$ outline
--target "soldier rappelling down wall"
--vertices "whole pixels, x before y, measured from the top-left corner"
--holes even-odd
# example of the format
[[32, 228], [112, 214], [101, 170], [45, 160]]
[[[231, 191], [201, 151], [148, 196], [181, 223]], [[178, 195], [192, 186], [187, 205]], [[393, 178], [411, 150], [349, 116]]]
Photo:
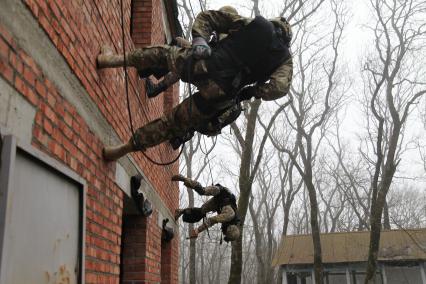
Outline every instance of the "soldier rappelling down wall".
[[[155, 83], [148, 78], [145, 79], [145, 89], [147, 97], [151, 98], [155, 97], [166, 90], [171, 86], [179, 81], [180, 79], [179, 75], [171, 72], [167, 73], [159, 82]], [[219, 41], [225, 38], [228, 34], [217, 34], [215, 31], [208, 44], [212, 47], [216, 47]], [[177, 46], [187, 48], [191, 48], [192, 46], [191, 42], [181, 37], [177, 37], [175, 40]], [[238, 15], [237, 10], [231, 6], [224, 6], [219, 9], [220, 11], [233, 14]]]
[[[196, 17], [192, 30], [192, 48], [165, 45], [161, 46], [153, 46], [135, 50], [126, 55], [126, 63], [136, 68], [141, 77], [153, 75], [159, 78], [170, 72], [178, 75], [183, 81], [193, 83], [199, 91], [159, 118], [138, 129], [128, 143], [113, 147], [104, 148], [104, 157], [108, 160], [115, 160], [132, 151], [143, 150], [169, 140], [175, 146], [189, 139], [195, 131], [208, 135], [217, 135], [223, 127], [237, 118], [240, 112], [239, 101], [254, 98], [267, 101], [280, 98], [287, 94], [291, 82], [293, 69], [290, 49], [291, 33], [290, 24], [283, 18], [268, 20], [260, 16], [253, 19], [243, 17], [235, 13], [209, 10], [201, 13]], [[98, 68], [119, 67], [124, 66], [124, 56], [114, 55], [103, 50], [98, 59]], [[212, 48], [206, 43], [214, 32], [229, 35]]]
[[227, 242], [237, 240], [240, 235], [240, 231], [238, 227], [240, 220], [237, 213], [236, 197], [229, 189], [219, 184], [204, 187], [199, 183], [180, 175], [174, 175], [171, 180], [184, 182], [185, 186], [194, 190], [200, 195], [213, 197], [203, 204], [200, 208], [196, 207], [181, 209], [176, 209], [175, 218], [177, 221], [183, 215], [183, 222], [195, 223], [205, 218], [207, 213], [212, 212], [217, 212], [217, 215], [212, 217], [206, 218], [200, 226], [190, 232], [190, 238], [197, 238], [199, 233], [207, 229], [217, 223], [221, 223], [221, 228], [222, 232], [225, 237], [224, 240]]

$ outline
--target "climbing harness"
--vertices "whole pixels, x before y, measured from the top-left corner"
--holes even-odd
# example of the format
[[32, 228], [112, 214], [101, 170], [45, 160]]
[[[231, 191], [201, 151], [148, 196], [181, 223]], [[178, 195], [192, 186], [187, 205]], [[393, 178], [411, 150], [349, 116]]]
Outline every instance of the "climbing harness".
[[[133, 126], [133, 122], [131, 112], [129, 96], [128, 85], [128, 75], [127, 70], [126, 51], [125, 38], [124, 21], [124, 13], [123, 0], [120, 0], [121, 14], [121, 22], [122, 38], [123, 52], [124, 62], [123, 67], [124, 71], [125, 89], [127, 105], [127, 108], [129, 116], [129, 122], [132, 135], [132, 141], [134, 145], [135, 143], [135, 134]], [[160, 162], [156, 161], [149, 156], [143, 151], [141, 151], [145, 158], [146, 158], [152, 163], [159, 166], [165, 166], [170, 165], [176, 162], [180, 157], [183, 152], [184, 146], [184, 142], [178, 155], [172, 160], [168, 162]], [[141, 104], [140, 100], [139, 103]]]

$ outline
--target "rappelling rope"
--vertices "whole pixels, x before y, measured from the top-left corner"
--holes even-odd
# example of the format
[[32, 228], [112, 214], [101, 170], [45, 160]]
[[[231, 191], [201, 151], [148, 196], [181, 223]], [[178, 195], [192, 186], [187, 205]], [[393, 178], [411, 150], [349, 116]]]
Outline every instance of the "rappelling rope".
[[190, 9], [194, 19], [195, 19], [195, 14], [193, 10], [193, 8], [191, 2], [192, 1], [189, 1]]
[[[133, 126], [133, 122], [131, 112], [129, 96], [128, 85], [127, 63], [126, 56], [125, 40], [124, 19], [124, 13], [123, 0], [120, 0], [121, 14], [121, 20], [122, 38], [123, 52], [124, 62], [123, 66], [124, 70], [125, 88], [127, 104], [127, 108], [129, 116], [129, 122], [132, 135], [132, 140], [134, 145], [136, 145], [135, 142], [135, 134]], [[183, 143], [180, 151], [176, 158], [175, 157], [172, 161], [166, 162], [158, 162], [153, 159], [147, 155], [144, 151], [141, 151], [145, 158], [146, 158], [152, 163], [159, 166], [165, 166], [170, 165], [176, 162], [180, 157], [183, 152], [184, 147], [184, 143]], [[140, 100], [139, 103], [141, 103]]]
[[131, 130], [133, 143], [135, 144], [134, 131], [132, 120], [132, 116], [130, 106], [129, 100], [128, 83], [127, 65], [126, 54], [125, 41], [124, 20], [124, 15], [123, 0], [120, 1], [121, 11], [121, 19], [122, 39], [123, 51], [124, 63], [123, 65], [124, 71], [125, 88], [127, 104], [128, 115], [129, 113], [130, 128]]
[[204, 11], [203, 6], [201, 0], [199, 0], [200, 8], [203, 13]]

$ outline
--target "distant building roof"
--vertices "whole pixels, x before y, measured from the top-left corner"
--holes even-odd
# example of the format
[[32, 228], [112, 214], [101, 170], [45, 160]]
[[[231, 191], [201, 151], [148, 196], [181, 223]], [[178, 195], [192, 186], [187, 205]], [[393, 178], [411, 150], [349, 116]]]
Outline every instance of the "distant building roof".
[[[398, 230], [382, 231], [378, 259], [382, 261], [413, 260], [426, 260], [426, 229], [415, 229], [411, 230]], [[367, 261], [370, 235], [369, 231], [358, 232], [336, 233], [321, 234], [322, 256], [324, 263], [334, 263], [363, 262]], [[291, 235], [284, 236], [272, 261], [272, 266], [282, 265], [309, 264], [313, 264], [313, 245], [311, 235]]]

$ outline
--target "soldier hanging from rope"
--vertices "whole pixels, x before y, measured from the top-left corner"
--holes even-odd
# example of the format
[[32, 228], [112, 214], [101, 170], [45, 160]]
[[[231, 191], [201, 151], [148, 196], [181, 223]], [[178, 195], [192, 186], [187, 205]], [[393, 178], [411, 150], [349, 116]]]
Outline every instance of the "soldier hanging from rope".
[[[195, 223], [203, 219], [203, 223], [197, 228], [193, 229], [190, 233], [190, 238], [197, 238], [199, 233], [207, 229], [217, 223], [221, 223], [221, 230], [226, 242], [237, 240], [240, 235], [240, 231], [238, 227], [240, 220], [237, 213], [236, 197], [229, 189], [219, 184], [204, 187], [198, 182], [185, 177], [181, 175], [174, 175], [172, 178], [173, 181], [183, 181], [185, 186], [192, 189], [202, 196], [214, 196], [206, 202], [200, 207], [196, 207], [181, 209], [176, 209], [175, 214], [175, 219], [177, 220], [182, 216], [183, 222]], [[217, 211], [217, 215], [212, 217], [206, 218], [206, 213]]]
[[[168, 72], [159, 82], [155, 83], [148, 78], [145, 79], [145, 89], [147, 97], [152, 98], [157, 96], [161, 93], [165, 91], [171, 86], [180, 80], [179, 75], [172, 72]], [[223, 39], [228, 35], [223, 33], [218, 35], [215, 33], [209, 43], [209, 46], [213, 47], [217, 46], [218, 42]], [[185, 39], [181, 37], [177, 37], [175, 40], [177, 46], [187, 48], [191, 48], [192, 46], [190, 42]], [[237, 11], [234, 7], [230, 6], [224, 6], [219, 9], [220, 11], [233, 14], [238, 15]]]
[[[128, 143], [113, 147], [105, 147], [103, 151], [106, 160], [115, 160], [130, 152], [147, 149], [169, 140], [175, 148], [192, 137], [194, 131], [211, 136], [219, 134], [222, 128], [236, 119], [241, 111], [239, 101], [253, 98], [265, 100], [274, 100], [285, 96], [289, 90], [293, 71], [292, 56], [289, 48], [292, 35], [290, 26], [284, 18], [266, 19], [260, 16], [253, 19], [224, 11], [209, 10], [201, 13], [195, 19], [192, 30], [192, 48], [187, 48], [167, 45], [147, 47], [135, 50], [126, 55], [126, 63], [136, 68], [141, 77], [155, 76], [159, 78], [170, 72], [177, 74], [183, 81], [193, 83], [200, 90], [160, 117], [138, 129]], [[98, 56], [98, 68], [119, 67], [124, 66], [124, 56], [103, 53]], [[212, 48], [206, 43], [214, 32], [229, 35]]]

